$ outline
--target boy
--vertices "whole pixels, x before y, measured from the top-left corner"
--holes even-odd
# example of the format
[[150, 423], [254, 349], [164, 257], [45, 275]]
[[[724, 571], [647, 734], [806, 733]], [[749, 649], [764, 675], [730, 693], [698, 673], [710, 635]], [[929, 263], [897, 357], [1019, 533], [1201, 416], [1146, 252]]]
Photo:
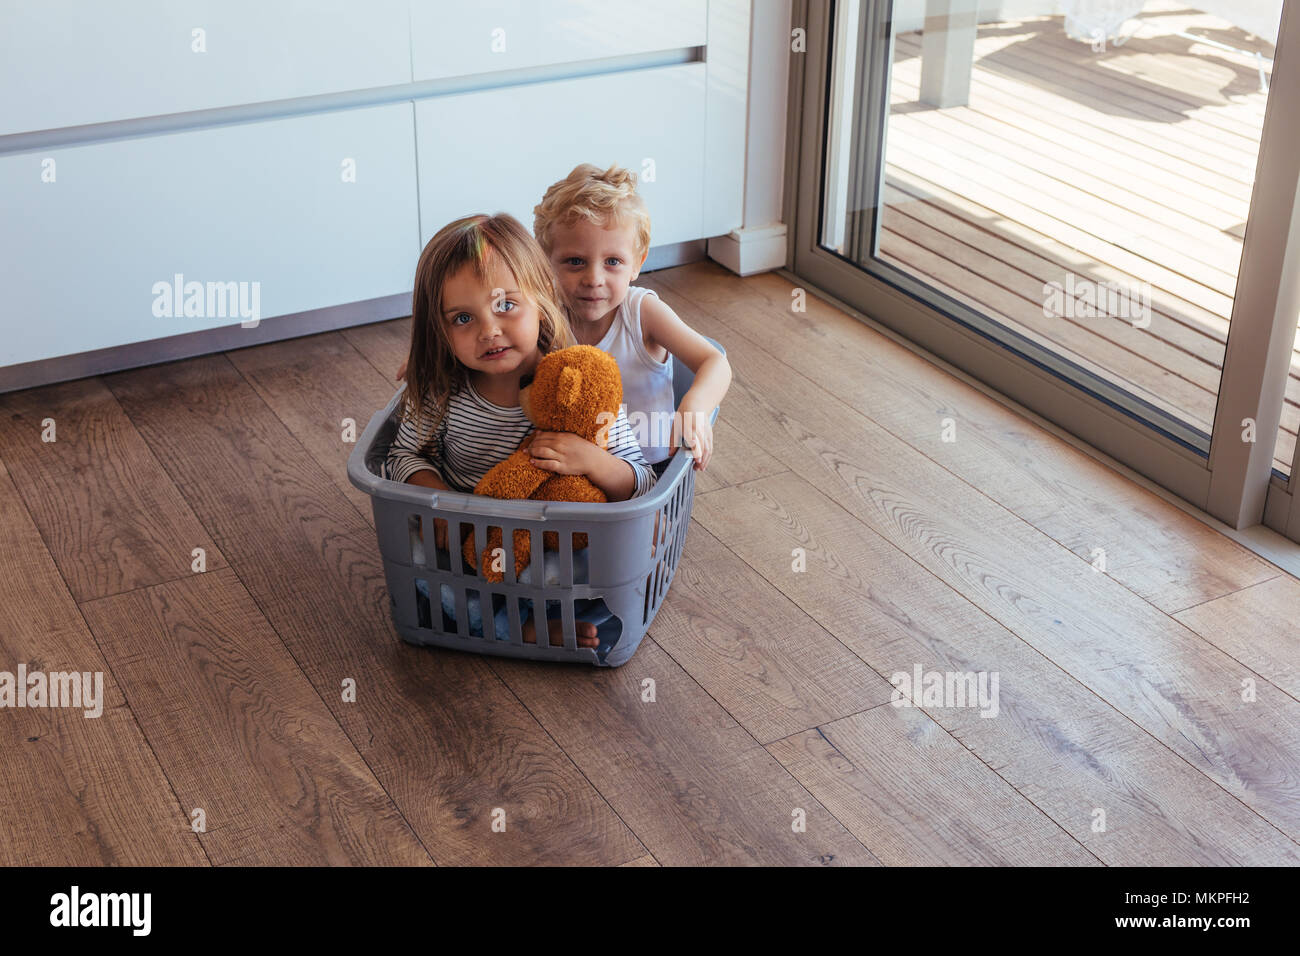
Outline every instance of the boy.
[[[552, 184], [535, 210], [534, 235], [550, 260], [567, 308], [571, 327], [579, 343], [595, 345], [617, 358], [622, 378], [627, 419], [637, 433], [645, 459], [661, 473], [679, 443], [691, 448], [696, 469], [703, 470], [712, 456], [713, 436], [709, 416], [728, 390], [732, 374], [726, 356], [682, 321], [652, 290], [632, 286], [646, 260], [650, 244], [650, 216], [636, 189], [636, 174], [616, 166], [603, 171], [591, 164], [580, 164], [562, 181]], [[684, 362], [695, 374], [694, 383], [673, 413], [673, 359]]]

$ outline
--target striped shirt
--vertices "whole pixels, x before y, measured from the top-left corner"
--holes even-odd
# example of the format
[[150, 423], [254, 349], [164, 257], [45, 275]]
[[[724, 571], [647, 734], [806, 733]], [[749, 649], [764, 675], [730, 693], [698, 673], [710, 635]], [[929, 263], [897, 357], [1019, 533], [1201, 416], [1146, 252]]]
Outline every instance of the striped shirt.
[[[448, 410], [431, 445], [432, 459], [418, 454], [438, 411], [432, 397], [426, 397], [416, 422], [402, 418], [385, 460], [386, 478], [403, 483], [419, 470], [434, 470], [453, 490], [470, 493], [488, 471], [515, 451], [522, 440], [534, 427], [521, 407], [502, 407], [487, 401], [468, 382], [466, 387], [450, 396]], [[645, 460], [636, 437], [621, 407], [617, 419], [608, 432], [608, 452], [630, 463], [635, 473], [636, 485], [632, 497], [643, 495], [653, 486], [656, 476]]]

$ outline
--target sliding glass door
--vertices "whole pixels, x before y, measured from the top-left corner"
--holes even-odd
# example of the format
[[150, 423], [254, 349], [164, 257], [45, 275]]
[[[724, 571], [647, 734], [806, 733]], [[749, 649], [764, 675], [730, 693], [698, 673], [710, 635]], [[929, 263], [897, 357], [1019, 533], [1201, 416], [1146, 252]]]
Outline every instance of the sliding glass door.
[[[1268, 507], [1275, 525], [1288, 497], [1300, 423], [1300, 359], [1296, 348], [1295, 270], [1284, 253], [1292, 242], [1297, 166], [1292, 117], [1300, 110], [1290, 36], [1300, 39], [1300, 24], [1281, 36], [1282, 0], [1176, 3], [1165, 0], [898, 0], [795, 3], [796, 25], [807, 29], [808, 51], [798, 75], [794, 271], [1236, 527], [1259, 522], [1270, 483], [1278, 490]], [[1279, 343], [1280, 314], [1291, 308], [1285, 351]]]

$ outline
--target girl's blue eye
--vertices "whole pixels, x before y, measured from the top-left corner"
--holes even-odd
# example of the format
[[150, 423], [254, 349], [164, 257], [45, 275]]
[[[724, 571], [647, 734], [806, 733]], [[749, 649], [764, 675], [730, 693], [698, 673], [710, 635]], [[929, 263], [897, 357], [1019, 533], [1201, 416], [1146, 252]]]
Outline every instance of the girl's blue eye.
[[453, 325], [465, 324], [458, 321], [463, 317], [472, 321], [472, 317], [468, 313], [462, 312], [453, 317], [452, 322]]
[[[510, 300], [503, 300], [494, 306], [496, 312], [505, 312], [512, 311], [517, 304]], [[506, 306], [510, 306], [507, 310]]]

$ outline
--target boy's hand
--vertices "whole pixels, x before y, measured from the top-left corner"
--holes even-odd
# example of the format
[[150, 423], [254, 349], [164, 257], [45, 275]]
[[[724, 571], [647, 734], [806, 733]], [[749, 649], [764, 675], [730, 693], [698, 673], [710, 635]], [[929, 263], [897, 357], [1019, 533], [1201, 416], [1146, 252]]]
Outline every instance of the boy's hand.
[[700, 412], [684, 411], [679, 409], [674, 415], [670, 446], [674, 450], [680, 445], [684, 445], [690, 449], [695, 459], [694, 468], [701, 471], [706, 468], [713, 450], [713, 434], [708, 415]]
[[566, 432], [537, 431], [533, 435], [529, 448], [532, 463], [538, 467], [558, 474], [573, 475], [590, 475], [600, 464], [596, 455], [608, 454], [597, 445], [575, 434]]

